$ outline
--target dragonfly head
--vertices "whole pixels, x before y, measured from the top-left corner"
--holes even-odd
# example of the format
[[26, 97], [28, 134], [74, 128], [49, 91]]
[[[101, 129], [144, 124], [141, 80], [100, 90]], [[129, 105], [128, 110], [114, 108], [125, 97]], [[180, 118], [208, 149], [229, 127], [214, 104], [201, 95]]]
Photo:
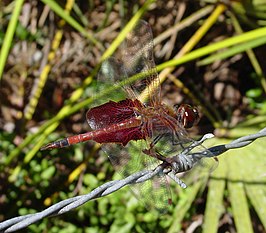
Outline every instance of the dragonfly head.
[[178, 106], [175, 106], [177, 118], [178, 121], [182, 124], [184, 128], [190, 128], [194, 126], [194, 125], [198, 123], [199, 119], [199, 114], [198, 109], [187, 104], [182, 104]]

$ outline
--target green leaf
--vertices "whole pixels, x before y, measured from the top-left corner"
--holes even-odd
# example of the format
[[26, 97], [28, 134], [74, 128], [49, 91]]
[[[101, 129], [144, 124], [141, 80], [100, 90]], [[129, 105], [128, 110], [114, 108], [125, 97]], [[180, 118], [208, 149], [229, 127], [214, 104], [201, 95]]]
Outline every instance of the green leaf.
[[57, 14], [63, 19], [70, 25], [78, 31], [89, 39], [93, 44], [98, 45], [101, 49], [101, 46], [97, 40], [91, 35], [93, 34], [88, 33], [84, 27], [83, 27], [70, 15], [59, 5], [58, 5], [56, 1], [48, 0], [42, 0], [43, 3], [47, 5]]
[[19, 0], [15, 1], [15, 7], [13, 10], [12, 14], [11, 19], [8, 25], [7, 31], [6, 31], [2, 47], [0, 51], [0, 80], [1, 80], [4, 68], [6, 61], [13, 39], [14, 34], [15, 32], [19, 17], [20, 11], [21, 11], [24, 0]]
[[49, 167], [41, 173], [41, 178], [45, 180], [49, 180], [54, 174], [56, 170], [55, 166], [51, 166]]
[[181, 199], [179, 203], [177, 205], [174, 210], [173, 217], [173, 222], [171, 226], [168, 231], [168, 233], [170, 233], [179, 232], [179, 231], [181, 227], [182, 220], [183, 220], [185, 216], [188, 212], [191, 207], [193, 202], [196, 198], [197, 195], [200, 190], [201, 187], [205, 185], [205, 181], [203, 179], [199, 179], [195, 184], [190, 186], [184, 191], [185, 195], [185, 197]]
[[219, 165], [215, 171], [211, 174], [211, 177], [209, 183], [206, 208], [205, 211], [204, 216], [203, 233], [208, 233], [217, 232], [217, 230], [219, 226], [219, 220], [222, 214], [225, 210], [223, 200], [225, 189], [226, 181], [227, 167], [224, 158], [220, 158], [222, 159], [219, 159]]
[[252, 89], [247, 91], [246, 94], [247, 97], [252, 98], [256, 98], [261, 96], [262, 94], [262, 90], [258, 88], [254, 89]]

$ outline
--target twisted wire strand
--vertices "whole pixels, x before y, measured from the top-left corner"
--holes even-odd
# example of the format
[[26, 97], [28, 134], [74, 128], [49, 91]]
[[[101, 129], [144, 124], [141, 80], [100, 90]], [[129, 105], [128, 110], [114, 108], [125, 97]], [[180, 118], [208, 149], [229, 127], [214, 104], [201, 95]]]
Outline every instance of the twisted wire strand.
[[201, 159], [205, 157], [211, 157], [218, 156], [226, 151], [230, 149], [240, 148], [248, 145], [257, 139], [266, 136], [266, 127], [257, 133], [239, 138], [227, 144], [215, 146], [192, 154], [191, 150], [213, 136], [212, 134], [207, 134], [203, 136], [201, 140], [195, 142], [187, 148], [186, 148], [179, 154], [173, 157], [173, 164], [171, 168], [165, 166], [165, 162], [163, 162], [153, 170], [146, 170], [135, 173], [123, 179], [108, 182], [98, 187], [89, 193], [87, 194], [74, 197], [67, 199], [55, 204], [40, 212], [12, 218], [1, 223], [0, 224], [0, 232], [13, 232], [24, 228], [46, 217], [60, 215], [70, 211], [78, 207], [91, 200], [108, 195], [116, 191], [129, 184], [132, 184], [144, 182], [162, 172], [167, 175], [183, 188], [186, 188], [186, 184], [175, 175], [178, 173], [192, 169], [195, 164]]

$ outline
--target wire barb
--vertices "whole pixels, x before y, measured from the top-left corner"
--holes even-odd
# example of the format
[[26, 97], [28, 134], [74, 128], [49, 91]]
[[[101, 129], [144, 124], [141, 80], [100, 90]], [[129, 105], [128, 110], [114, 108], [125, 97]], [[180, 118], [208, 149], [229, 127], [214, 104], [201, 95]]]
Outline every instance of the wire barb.
[[125, 179], [112, 181], [106, 183], [98, 187], [91, 192], [85, 195], [82, 195], [67, 199], [55, 204], [40, 212], [17, 217], [4, 221], [0, 225], [0, 232], [13, 232], [24, 228], [48, 216], [56, 216], [70, 211], [78, 207], [91, 200], [108, 195], [116, 191], [129, 184], [132, 184], [144, 182], [150, 179], [160, 173], [163, 172], [183, 188], [186, 188], [186, 184], [175, 175], [178, 173], [188, 171], [200, 160], [205, 157], [211, 158], [219, 155], [230, 149], [240, 148], [248, 145], [257, 139], [266, 136], [266, 127], [257, 133], [242, 137], [235, 140], [228, 144], [215, 146], [199, 152], [192, 152], [193, 148], [201, 144], [206, 140], [214, 136], [211, 134], [206, 134], [198, 141], [196, 141], [186, 148], [179, 154], [171, 157], [172, 163], [163, 162], [153, 170], [147, 170], [138, 172], [127, 177]]

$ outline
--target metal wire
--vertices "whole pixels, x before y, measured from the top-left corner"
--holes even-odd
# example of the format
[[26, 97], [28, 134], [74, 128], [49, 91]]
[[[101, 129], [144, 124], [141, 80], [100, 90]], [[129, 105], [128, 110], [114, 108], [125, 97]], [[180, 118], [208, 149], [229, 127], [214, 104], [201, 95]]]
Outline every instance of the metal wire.
[[213, 136], [212, 134], [207, 134], [203, 136], [201, 140], [193, 142], [193, 144], [186, 148], [178, 155], [171, 157], [172, 160], [171, 167], [165, 161], [153, 170], [141, 171], [131, 175], [124, 179], [108, 182], [98, 187], [91, 192], [85, 195], [82, 195], [67, 199], [55, 204], [40, 212], [17, 217], [4, 221], [0, 225], [0, 232], [13, 232], [24, 228], [46, 217], [61, 215], [74, 209], [93, 199], [94, 199], [108, 195], [118, 190], [127, 185], [136, 183], [145, 182], [163, 171], [167, 175], [183, 188], [186, 188], [186, 184], [175, 175], [178, 173], [192, 169], [195, 164], [201, 159], [205, 157], [211, 157], [218, 156], [226, 151], [230, 149], [240, 148], [248, 145], [257, 139], [266, 136], [266, 127], [257, 133], [242, 137], [235, 140], [228, 144], [216, 146], [195, 153], [191, 152], [194, 148]]

